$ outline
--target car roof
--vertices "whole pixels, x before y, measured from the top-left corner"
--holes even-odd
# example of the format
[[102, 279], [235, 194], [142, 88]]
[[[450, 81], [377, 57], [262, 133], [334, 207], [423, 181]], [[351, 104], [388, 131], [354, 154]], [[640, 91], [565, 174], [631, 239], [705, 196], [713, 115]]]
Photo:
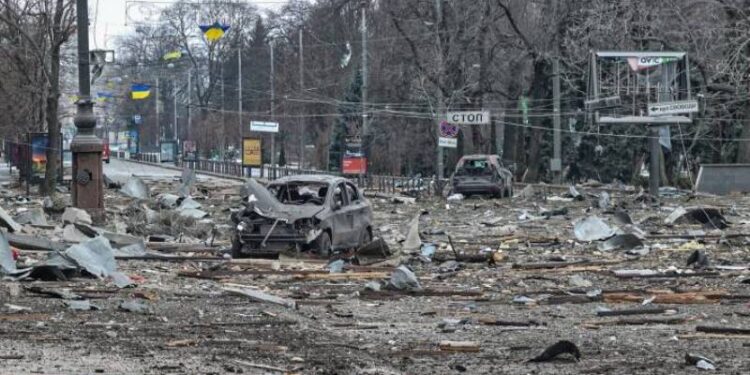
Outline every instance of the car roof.
[[271, 184], [281, 184], [298, 182], [307, 183], [336, 183], [340, 182], [347, 181], [346, 179], [338, 176], [330, 175], [326, 175], [320, 174], [318, 175], [310, 174], [308, 175], [301, 175], [287, 176], [271, 181]]
[[491, 154], [474, 154], [470, 155], [465, 155], [460, 159], [463, 160], [477, 160], [488, 159], [492, 158], [497, 157], [497, 155]]

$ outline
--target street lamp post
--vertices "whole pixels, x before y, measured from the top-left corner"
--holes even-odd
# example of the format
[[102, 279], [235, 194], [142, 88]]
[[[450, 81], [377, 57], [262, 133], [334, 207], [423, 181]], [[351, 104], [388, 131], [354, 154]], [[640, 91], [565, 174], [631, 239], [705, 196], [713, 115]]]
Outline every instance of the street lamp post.
[[79, 99], [77, 103], [77, 111], [74, 121], [77, 132], [71, 143], [73, 180], [71, 184], [72, 188], [72, 202], [75, 207], [82, 208], [89, 212], [94, 220], [98, 222], [104, 222], [102, 168], [102, 160], [103, 142], [95, 135], [96, 118], [93, 111], [93, 103], [90, 96], [90, 79], [89, 66], [88, 15], [87, 0], [77, 0], [77, 24], [79, 92]]

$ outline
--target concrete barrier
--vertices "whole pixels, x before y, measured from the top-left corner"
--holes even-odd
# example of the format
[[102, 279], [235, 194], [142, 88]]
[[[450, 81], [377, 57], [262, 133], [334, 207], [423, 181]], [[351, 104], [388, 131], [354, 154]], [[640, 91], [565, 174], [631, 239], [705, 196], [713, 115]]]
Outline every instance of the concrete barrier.
[[696, 180], [695, 191], [704, 193], [708, 193], [718, 195], [726, 195], [736, 193], [750, 193], [750, 164], [702, 164]]

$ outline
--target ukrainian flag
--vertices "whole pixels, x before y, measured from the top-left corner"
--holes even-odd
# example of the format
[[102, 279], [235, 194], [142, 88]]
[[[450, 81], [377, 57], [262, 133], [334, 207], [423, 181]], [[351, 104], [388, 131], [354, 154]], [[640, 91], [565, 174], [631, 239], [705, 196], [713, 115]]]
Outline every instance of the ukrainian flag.
[[201, 30], [204, 34], [206, 38], [209, 42], [214, 42], [222, 38], [225, 33], [231, 26], [220, 24], [218, 21], [211, 25], [201, 25], [199, 26]]
[[132, 84], [131, 89], [131, 96], [133, 100], [138, 100], [147, 99], [150, 95], [150, 85], [146, 84]]
[[178, 50], [174, 51], [168, 52], [167, 53], [163, 55], [162, 59], [166, 61], [176, 60], [181, 58], [182, 56], [182, 51]]

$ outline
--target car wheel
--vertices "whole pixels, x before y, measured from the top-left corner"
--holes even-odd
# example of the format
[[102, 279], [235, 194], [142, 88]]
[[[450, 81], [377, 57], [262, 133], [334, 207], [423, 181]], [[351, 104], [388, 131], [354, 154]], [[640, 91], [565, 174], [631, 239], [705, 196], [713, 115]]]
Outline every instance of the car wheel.
[[105, 159], [105, 163], [108, 164], [110, 163], [110, 159]]
[[362, 232], [360, 236], [360, 239], [358, 244], [358, 248], [360, 248], [372, 242], [372, 236], [369, 229], [365, 228]]
[[319, 256], [328, 257], [332, 254], [332, 245], [331, 238], [328, 232], [323, 232], [315, 241], [315, 249]]
[[240, 243], [238, 235], [235, 234], [232, 238], [231, 243], [231, 252], [232, 258], [239, 258], [243, 257], [242, 248], [242, 244]]

